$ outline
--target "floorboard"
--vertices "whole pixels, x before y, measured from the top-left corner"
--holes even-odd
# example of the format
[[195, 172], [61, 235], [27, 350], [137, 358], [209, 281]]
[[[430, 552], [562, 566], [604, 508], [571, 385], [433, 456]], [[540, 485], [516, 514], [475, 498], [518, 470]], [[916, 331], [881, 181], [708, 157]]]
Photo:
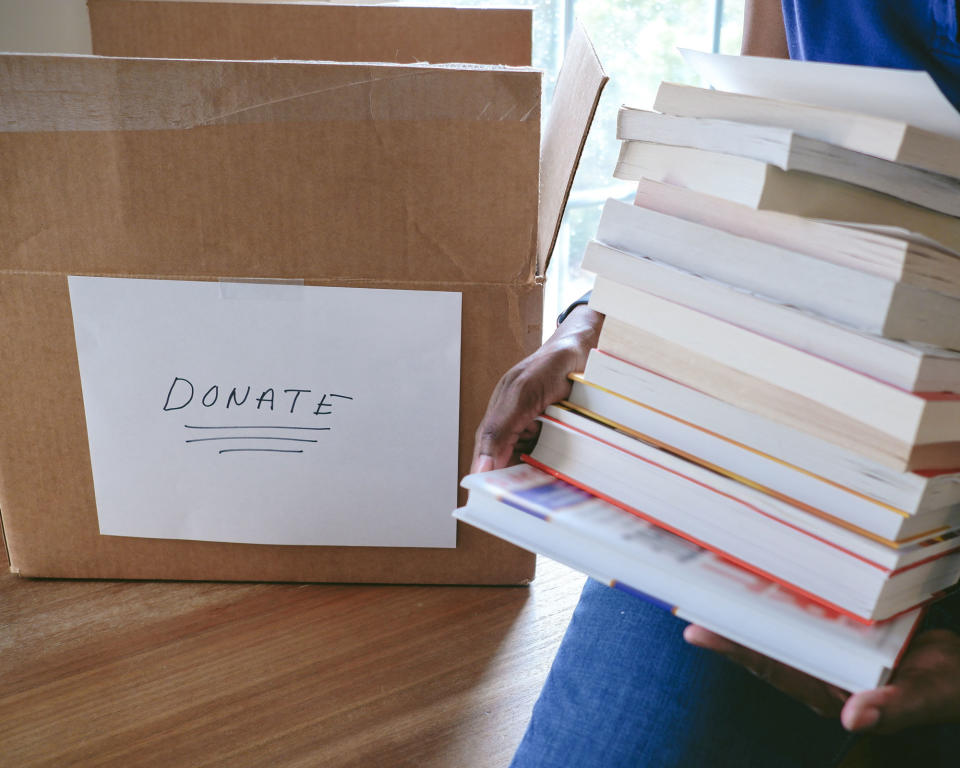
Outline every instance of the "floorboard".
[[457, 587], [52, 581], [0, 576], [0, 766], [325, 766], [375, 766], [433, 768], [504, 768], [513, 752], [579, 593], [582, 576], [543, 558], [531, 587]]

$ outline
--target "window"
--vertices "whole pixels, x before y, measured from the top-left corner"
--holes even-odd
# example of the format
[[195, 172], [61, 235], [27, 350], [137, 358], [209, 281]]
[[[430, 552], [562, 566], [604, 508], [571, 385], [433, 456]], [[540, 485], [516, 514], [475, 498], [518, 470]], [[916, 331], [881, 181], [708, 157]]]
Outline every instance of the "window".
[[[552, 12], [557, 24], [567, 28], [571, 12], [583, 22], [610, 77], [586, 145], [547, 276], [544, 310], [544, 335], [552, 334], [555, 315], [592, 286], [592, 275], [580, 272], [579, 265], [587, 242], [594, 236], [603, 202], [610, 197], [629, 198], [635, 185], [615, 180], [612, 175], [619, 148], [615, 135], [617, 111], [622, 104], [644, 108], [651, 105], [661, 80], [697, 83], [695, 74], [683, 62], [677, 50], [682, 47], [739, 54], [742, 31], [744, 0], [582, 0], [566, 0], [565, 8], [538, 9], [541, 15]], [[555, 74], [548, 68], [561, 60], [560, 54], [548, 61], [540, 51], [544, 44], [543, 21], [535, 20], [534, 63], [550, 72], [547, 93], [551, 93]]]
[[[545, 115], [563, 56], [564, 45], [575, 17], [585, 24], [610, 80], [600, 103], [581, 161], [547, 276], [544, 306], [544, 336], [552, 333], [558, 313], [592, 286], [592, 276], [578, 270], [585, 247], [595, 232], [603, 202], [610, 197], [629, 198], [633, 184], [615, 181], [612, 174], [619, 148], [615, 137], [616, 115], [621, 104], [649, 108], [661, 80], [697, 83], [695, 73], [684, 65], [678, 47], [739, 53], [745, 0], [514, 0], [508, 5], [534, 8], [533, 65], [544, 70]], [[479, 7], [506, 4], [482, 0], [406, 0], [406, 1]]]

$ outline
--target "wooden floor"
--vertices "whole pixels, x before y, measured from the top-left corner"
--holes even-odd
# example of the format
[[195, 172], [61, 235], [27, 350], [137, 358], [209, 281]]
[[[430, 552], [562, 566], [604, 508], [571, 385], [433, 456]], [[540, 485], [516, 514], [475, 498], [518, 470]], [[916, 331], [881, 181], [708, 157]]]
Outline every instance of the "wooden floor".
[[0, 766], [246, 766], [500, 768], [508, 764], [579, 593], [582, 576], [543, 559], [532, 587], [447, 587], [44, 581], [0, 575]]

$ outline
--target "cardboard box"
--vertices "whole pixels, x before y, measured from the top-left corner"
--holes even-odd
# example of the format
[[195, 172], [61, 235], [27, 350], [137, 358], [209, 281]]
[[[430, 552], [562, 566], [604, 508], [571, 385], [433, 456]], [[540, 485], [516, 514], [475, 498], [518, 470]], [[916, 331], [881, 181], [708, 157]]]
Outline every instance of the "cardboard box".
[[[499, 375], [540, 344], [543, 273], [582, 144], [605, 78], [585, 35], [576, 35], [561, 77], [540, 160], [540, 73], [517, 68], [303, 62], [165, 60], [19, 55], [0, 56], [0, 232], [0, 315], [4, 323], [0, 393], [0, 509], [11, 569], [25, 576], [114, 578], [425, 583], [523, 583], [533, 577], [534, 556], [467, 526], [459, 527], [456, 549], [288, 546], [106, 536], [99, 533], [67, 275], [94, 275], [207, 281], [228, 277], [293, 279], [316, 285], [460, 291], [463, 298], [459, 474], [468, 471], [474, 433]], [[412, 9], [361, 7], [129, 2], [92, 0], [94, 50], [170, 55], [153, 42], [173, 39], [178, 56], [215, 54], [200, 44], [214, 38], [248, 45], [241, 30], [259, 29], [272, 46], [255, 49], [256, 56], [329, 58], [301, 44], [316, 29], [296, 15], [308, 10], [318, 25], [373, 30], [382, 18], [395, 33], [405, 27], [388, 14]], [[469, 38], [447, 9], [415, 9], [430, 14], [407, 28], [433, 30], [409, 48], [393, 37], [390, 44], [406, 58], [438, 60], [430, 46], [449, 22]], [[349, 59], [384, 50], [372, 33], [341, 53]], [[513, 30], [519, 13], [529, 30], [529, 12], [512, 11], [501, 19]], [[134, 21], [137, 13], [174, 14], [165, 21]], [[475, 57], [502, 55], [497, 46]]]

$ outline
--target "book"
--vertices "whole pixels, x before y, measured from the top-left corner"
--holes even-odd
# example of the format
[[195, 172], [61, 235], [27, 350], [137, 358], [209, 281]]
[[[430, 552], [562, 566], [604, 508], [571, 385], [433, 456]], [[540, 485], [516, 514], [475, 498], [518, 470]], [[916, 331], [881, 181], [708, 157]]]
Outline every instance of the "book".
[[960, 216], [960, 180], [878, 158], [804, 136], [787, 127], [769, 126], [720, 119], [677, 116], [622, 106], [618, 114], [617, 138], [626, 141], [636, 140], [676, 146], [685, 146], [758, 160], [786, 171], [799, 171], [816, 174], [870, 189], [952, 216]]
[[919, 206], [855, 185], [800, 171], [785, 171], [762, 161], [699, 149], [636, 141], [623, 142], [614, 174], [616, 178], [627, 180], [649, 179], [673, 184], [761, 210], [771, 210], [807, 217], [874, 224], [899, 226], [924, 235], [953, 250], [960, 250], [960, 219]]
[[771, 211], [760, 211], [713, 196], [699, 193], [685, 188], [644, 179], [638, 182], [635, 203], [640, 206], [728, 233], [756, 240], [885, 278], [956, 296], [960, 295], [960, 253], [947, 249], [930, 239], [902, 228], [823, 221]]
[[788, 93], [790, 98], [800, 102], [891, 119], [941, 134], [960, 138], [960, 114], [927, 71], [862, 65], [841, 64], [792, 59], [729, 55], [680, 49], [681, 55], [712, 87], [727, 91], [777, 99]]
[[783, 585], [867, 623], [887, 619], [920, 604], [955, 582], [960, 571], [960, 556], [955, 539], [932, 543], [918, 542], [895, 550], [735, 481], [569, 411], [550, 406], [542, 420], [540, 439], [527, 461], [599, 497]]
[[809, 311], [869, 333], [930, 344], [946, 348], [960, 348], [960, 297], [923, 289], [811, 256], [620, 201], [607, 200], [595, 235], [598, 241], [623, 251], [653, 258]]
[[787, 100], [747, 95], [665, 82], [660, 85], [652, 108], [660, 112], [681, 116], [723, 119], [789, 128], [805, 136], [876, 157], [960, 178], [960, 139], [920, 128], [901, 120]]
[[712, 553], [529, 466], [521, 465], [464, 478], [462, 485], [470, 490], [467, 504], [453, 514], [462, 521], [588, 574], [604, 583], [650, 601], [685, 620], [694, 622], [759, 652], [847, 690], [858, 691], [884, 684], [922, 617], [918, 608], [888, 622], [866, 626], [722, 559]]
[[[904, 472], [895, 470], [868, 457], [783, 423], [749, 411], [594, 348], [589, 354], [582, 378], [591, 384], [679, 420], [785, 462], [824, 480], [864, 496], [901, 513], [905, 520], [906, 536], [921, 532], [925, 523], [918, 529], [910, 522], [939, 509], [946, 525], [960, 501], [960, 468], [933, 472]], [[628, 418], [618, 411], [614, 419], [628, 424]], [[898, 538], [892, 530], [886, 538]]]
[[941, 391], [960, 392], [960, 353], [928, 345], [901, 342], [866, 333], [773, 299], [645, 256], [628, 253], [596, 241], [591, 241], [586, 247], [581, 268], [597, 274], [592, 296], [594, 309], [605, 314], [622, 315], [629, 312], [634, 290], [642, 290], [693, 308], [861, 372], [897, 387], [911, 391]]
[[[908, 392], [745, 328], [724, 321], [693, 308], [639, 290], [631, 292], [630, 318], [608, 316], [606, 320], [623, 321], [615, 324], [623, 336], [638, 331], [657, 337], [704, 358], [705, 366], [712, 362], [747, 374], [758, 382], [754, 389], [761, 392], [764, 382], [797, 396], [797, 402], [806, 399], [857, 422], [863, 423], [908, 445], [954, 441], [960, 438], [960, 395], [947, 392]], [[605, 321], [599, 348], [605, 349], [603, 335], [608, 328]], [[644, 359], [636, 359], [638, 363], [646, 365]]]
[[598, 348], [733, 403], [833, 441], [852, 445], [899, 470], [936, 467], [909, 464], [921, 459], [913, 454], [916, 447], [938, 444], [942, 460], [954, 461], [946, 466], [960, 466], [960, 455], [954, 456], [960, 440], [960, 396], [953, 393], [912, 393], [889, 385], [858, 372], [690, 308], [637, 290], [629, 322], [607, 315], [601, 332]]
[[572, 374], [573, 385], [569, 398], [559, 404], [585, 416], [758, 489], [768, 494], [893, 547], [902, 543], [953, 535], [952, 529], [960, 527], [960, 505], [935, 508], [913, 515], [814, 474], [775, 456], [730, 439], [723, 434], [709, 431], [687, 420], [604, 388], [577, 374]]
[[[896, 544], [874, 536], [864, 536], [862, 531], [807, 505], [798, 505], [780, 495], [771, 494], [757, 484], [728, 474], [667, 449], [634, 430], [627, 430], [608, 420], [599, 419], [560, 404], [548, 407], [542, 419], [553, 427], [568, 427], [566, 438], [558, 435], [556, 429], [548, 429], [548, 444], [568, 446], [567, 438], [581, 442], [582, 456], [599, 455], [598, 442], [646, 462], [651, 462], [686, 481], [678, 484], [681, 493], [687, 491], [685, 483], [691, 481], [736, 500], [760, 513], [760, 517], [748, 514], [743, 518], [747, 528], [732, 533], [734, 539], [760, 536], [785, 543], [782, 553], [789, 558], [796, 550], [797, 542], [807, 546], [810, 536], [830, 544], [826, 560], [850, 556], [870, 562], [880, 569], [886, 569], [894, 576], [955, 552], [960, 556], [960, 528], [956, 527]], [[535, 448], [529, 459], [539, 461], [558, 473], [561, 469], [543, 461], [544, 454], [537, 456]], [[960, 576], [960, 561], [952, 566]], [[716, 495], [707, 494], [706, 498], [716, 503]], [[681, 527], [680, 534], [687, 535], [688, 531]]]

